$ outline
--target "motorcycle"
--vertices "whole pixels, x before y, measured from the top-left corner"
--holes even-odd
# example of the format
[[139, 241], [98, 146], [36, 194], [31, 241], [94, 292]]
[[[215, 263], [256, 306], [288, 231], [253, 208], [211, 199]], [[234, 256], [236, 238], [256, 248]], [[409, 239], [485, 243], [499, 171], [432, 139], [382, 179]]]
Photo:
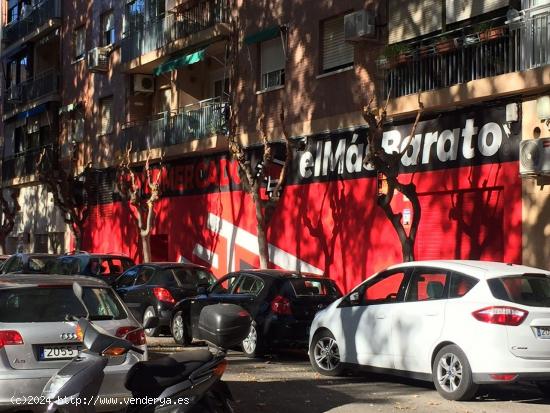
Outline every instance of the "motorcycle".
[[[233, 412], [231, 405], [232, 397], [229, 388], [221, 379], [227, 365], [226, 350], [237, 345], [249, 334], [251, 315], [241, 307], [233, 304], [216, 304], [204, 308], [201, 313], [199, 322], [200, 338], [209, 344], [209, 349], [174, 353], [152, 361], [141, 361], [132, 366], [126, 375], [125, 386], [133, 395], [124, 401], [124, 411], [128, 413], [162, 412], [189, 413], [209, 412], [214, 413], [228, 413]], [[78, 319], [76, 332], [84, 347], [80, 353], [52, 377], [45, 386], [42, 393], [42, 399], [48, 403], [47, 413], [95, 413], [98, 396], [104, 377], [104, 370], [108, 363], [110, 357], [120, 356], [132, 351], [143, 355], [143, 351], [124, 338], [114, 336], [89, 320], [87, 316]], [[76, 281], [73, 286], [74, 294], [86, 310], [82, 296], [82, 288]], [[158, 318], [152, 317], [146, 321], [144, 328], [154, 328], [158, 323]], [[133, 332], [129, 331], [125, 337]]]

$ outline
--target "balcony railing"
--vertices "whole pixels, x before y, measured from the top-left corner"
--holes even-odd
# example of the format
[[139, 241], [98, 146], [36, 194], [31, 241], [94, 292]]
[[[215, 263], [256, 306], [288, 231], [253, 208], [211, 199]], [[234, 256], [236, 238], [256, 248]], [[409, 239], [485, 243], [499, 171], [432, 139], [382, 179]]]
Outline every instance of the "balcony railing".
[[469, 27], [417, 43], [410, 43], [411, 47], [392, 58], [379, 61], [384, 80], [384, 96], [397, 97], [446, 87], [479, 79], [538, 67], [550, 64], [550, 7], [546, 6], [523, 11], [521, 17], [514, 23], [504, 24], [503, 20], [495, 27], [476, 32]]
[[120, 143], [120, 149], [124, 150], [128, 144], [132, 144], [132, 151], [142, 151], [151, 148], [159, 148], [184, 143], [193, 140], [205, 138], [220, 133], [226, 133], [225, 109], [227, 104], [217, 98], [202, 101], [185, 107], [183, 111], [173, 116], [166, 115], [143, 123], [129, 125], [124, 129]]
[[176, 40], [183, 38], [211, 27], [218, 23], [227, 22], [229, 17], [229, 9], [228, 0], [200, 0], [184, 9], [180, 9], [177, 13], [171, 13], [162, 18], [143, 23], [135, 23], [137, 15], [130, 18], [129, 29], [122, 40], [121, 46], [123, 64], [135, 58], [165, 46]]
[[50, 20], [55, 19], [61, 19], [61, 0], [43, 0], [33, 7], [29, 6], [26, 15], [18, 20], [8, 23], [3, 29], [3, 40], [7, 46], [28, 35], [40, 28]]
[[59, 75], [57, 70], [51, 69], [38, 75], [34, 78], [10, 87], [6, 91], [4, 95], [4, 114], [15, 110], [18, 105], [22, 105], [41, 98], [58, 91], [59, 89]]
[[[7, 182], [16, 178], [27, 177], [36, 173], [41, 154], [45, 150], [53, 154], [53, 146], [52, 144], [27, 150], [6, 158], [2, 159], [2, 178], [3, 182]], [[43, 158], [46, 162], [50, 157], [49, 155]], [[48, 165], [42, 165], [47, 169]]]

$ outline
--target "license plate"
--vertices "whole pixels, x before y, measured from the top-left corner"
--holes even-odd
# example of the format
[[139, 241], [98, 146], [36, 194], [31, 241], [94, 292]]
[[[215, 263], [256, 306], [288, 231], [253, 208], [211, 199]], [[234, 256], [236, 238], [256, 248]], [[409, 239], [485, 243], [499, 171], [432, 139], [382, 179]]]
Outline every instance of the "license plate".
[[79, 351], [83, 347], [75, 345], [60, 345], [58, 346], [45, 346], [40, 349], [40, 360], [50, 360], [57, 359], [55, 360], [66, 359], [71, 359], [77, 356]]
[[550, 327], [537, 327], [536, 330], [537, 337], [541, 339], [550, 339]]

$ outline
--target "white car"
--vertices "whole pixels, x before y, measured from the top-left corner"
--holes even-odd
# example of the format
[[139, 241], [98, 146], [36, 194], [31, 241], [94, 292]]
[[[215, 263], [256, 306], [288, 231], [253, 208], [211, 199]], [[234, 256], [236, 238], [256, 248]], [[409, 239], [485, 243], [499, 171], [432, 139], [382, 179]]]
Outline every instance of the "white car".
[[450, 260], [446, 261], [420, 261], [395, 265], [374, 275], [345, 296], [317, 314], [311, 326], [309, 352], [311, 364], [317, 372], [327, 375], [340, 375], [348, 365], [366, 366], [368, 370], [394, 373], [434, 382], [436, 388], [443, 397], [450, 400], [467, 400], [474, 397], [479, 384], [509, 383], [521, 380], [535, 381], [545, 395], [550, 397], [550, 272], [525, 266], [491, 262]]

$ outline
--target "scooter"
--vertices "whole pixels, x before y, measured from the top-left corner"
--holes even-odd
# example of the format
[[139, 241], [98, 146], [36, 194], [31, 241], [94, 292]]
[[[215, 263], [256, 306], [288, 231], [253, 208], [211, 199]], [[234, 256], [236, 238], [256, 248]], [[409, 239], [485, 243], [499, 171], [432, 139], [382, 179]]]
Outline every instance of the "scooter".
[[[207, 350], [200, 350], [175, 353], [153, 361], [141, 361], [132, 366], [126, 375], [125, 386], [133, 394], [122, 403], [126, 413], [162, 412], [191, 413], [228, 413], [233, 412], [231, 405], [232, 397], [228, 386], [220, 380], [227, 366], [226, 349], [236, 346], [247, 336], [250, 328], [251, 315], [241, 307], [231, 304], [216, 304], [204, 308], [201, 312], [199, 322], [200, 338], [208, 343], [213, 351]], [[96, 404], [103, 402], [98, 396], [104, 377], [104, 370], [108, 363], [109, 357], [120, 356], [132, 351], [143, 355], [143, 351], [124, 338], [113, 336], [99, 326], [92, 323], [86, 316], [78, 319], [76, 334], [82, 342], [85, 349], [52, 377], [45, 386], [42, 393], [42, 400], [48, 403], [47, 413], [96, 413]], [[73, 285], [74, 293], [86, 310], [82, 296], [82, 288], [76, 281]], [[144, 328], [155, 328], [159, 318], [152, 317], [145, 323]]]

